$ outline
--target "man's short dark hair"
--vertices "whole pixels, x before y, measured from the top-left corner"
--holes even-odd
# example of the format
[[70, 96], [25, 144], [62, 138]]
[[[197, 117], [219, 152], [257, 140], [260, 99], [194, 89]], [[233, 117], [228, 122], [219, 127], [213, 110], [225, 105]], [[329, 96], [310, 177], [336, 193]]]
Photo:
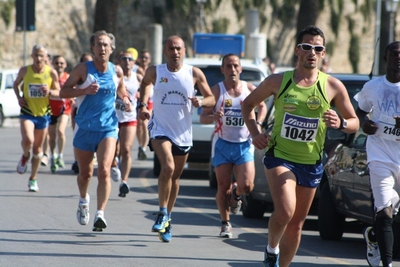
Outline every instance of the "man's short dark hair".
[[296, 46], [301, 43], [303, 42], [303, 38], [305, 35], [320, 36], [322, 37], [323, 41], [323, 45], [325, 45], [325, 37], [323, 32], [317, 27], [313, 25], [311, 25], [300, 31], [300, 32], [297, 37], [296, 42]]
[[239, 59], [241, 58], [237, 55], [233, 53], [229, 53], [229, 54], [224, 55], [222, 59], [221, 66], [223, 67], [224, 66], [224, 62], [227, 57], [234, 56], [238, 57]]
[[386, 46], [385, 51], [383, 58], [386, 62], [387, 58], [388, 51], [389, 53], [392, 49], [393, 51], [394, 46], [398, 46], [400, 42], [400, 41], [395, 41], [391, 43]]

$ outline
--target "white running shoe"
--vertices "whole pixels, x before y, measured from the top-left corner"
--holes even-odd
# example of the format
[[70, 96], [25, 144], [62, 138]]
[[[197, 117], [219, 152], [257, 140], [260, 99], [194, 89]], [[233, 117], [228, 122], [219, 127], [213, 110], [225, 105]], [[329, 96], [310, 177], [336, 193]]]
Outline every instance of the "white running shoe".
[[369, 266], [374, 267], [378, 267], [380, 264], [381, 257], [380, 256], [379, 246], [378, 246], [377, 242], [371, 242], [368, 236], [369, 233], [372, 229], [372, 227], [368, 227], [366, 228], [365, 228], [363, 233], [365, 241], [366, 241], [367, 245], [367, 249], [366, 258], [369, 265]]
[[17, 166], [17, 172], [20, 174], [24, 174], [27, 170], [28, 167], [29, 155], [28, 158], [25, 158], [24, 155], [22, 155], [20, 160]]
[[39, 190], [38, 184], [36, 179], [34, 180], [29, 180], [28, 189], [29, 187], [29, 192], [38, 192]]
[[237, 214], [239, 211], [241, 207], [242, 201], [240, 199], [238, 200], [235, 199], [233, 195], [234, 189], [237, 188], [237, 183], [234, 183], [231, 190], [230, 203], [230, 212], [233, 214]]
[[96, 215], [94, 220], [93, 231], [98, 232], [102, 232], [107, 226], [106, 220], [105, 219], [103, 215], [97, 214]]
[[77, 219], [79, 224], [83, 225], [87, 225], [89, 221], [90, 217], [89, 208], [90, 197], [88, 194], [87, 197], [88, 201], [87, 202], [83, 202], [79, 201], [77, 213]]
[[228, 224], [223, 224], [221, 228], [221, 231], [219, 235], [221, 237], [232, 238], [232, 227], [230, 223], [228, 221]]
[[49, 159], [48, 158], [47, 154], [43, 154], [42, 158], [41, 159], [41, 166], [47, 166], [48, 164]]
[[114, 182], [118, 182], [121, 181], [121, 172], [118, 166], [114, 166], [116, 167], [111, 167], [111, 177]]

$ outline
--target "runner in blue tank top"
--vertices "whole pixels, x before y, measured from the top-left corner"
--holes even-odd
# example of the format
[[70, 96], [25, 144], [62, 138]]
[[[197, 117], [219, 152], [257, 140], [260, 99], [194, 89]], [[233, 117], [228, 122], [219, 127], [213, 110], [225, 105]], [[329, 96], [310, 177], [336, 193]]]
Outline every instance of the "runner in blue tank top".
[[89, 206], [90, 198], [87, 192], [93, 172], [93, 155], [97, 152], [98, 167], [97, 208], [94, 221], [93, 231], [101, 231], [107, 227], [104, 212], [111, 191], [110, 172], [111, 163], [113, 159], [118, 135], [118, 120], [114, 108], [114, 104], [117, 94], [123, 101], [128, 112], [131, 108], [131, 103], [123, 82], [123, 72], [121, 68], [109, 62], [109, 58], [115, 47], [115, 37], [110, 33], [99, 31], [93, 34], [90, 39], [91, 49], [94, 55], [93, 61], [78, 64], [72, 71], [59, 96], [65, 98], [76, 98], [77, 113], [75, 119], [76, 124], [73, 143], [75, 155], [79, 165], [78, 184], [80, 199], [77, 214], [78, 222], [82, 225], [88, 224], [89, 218]]

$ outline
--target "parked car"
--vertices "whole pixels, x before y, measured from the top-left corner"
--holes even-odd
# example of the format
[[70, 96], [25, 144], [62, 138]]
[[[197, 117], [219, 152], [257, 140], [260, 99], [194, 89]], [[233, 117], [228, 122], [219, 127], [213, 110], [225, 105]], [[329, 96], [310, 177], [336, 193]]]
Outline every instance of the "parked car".
[[[194, 108], [192, 114], [192, 120], [193, 146], [189, 154], [187, 162], [190, 163], [204, 163], [206, 164], [210, 162], [211, 146], [211, 139], [214, 129], [214, 124], [201, 124], [200, 121], [201, 108]], [[186, 58], [183, 63], [200, 68], [205, 75], [208, 83], [210, 87], [224, 80], [224, 76], [221, 72], [220, 68], [222, 63], [221, 59], [217, 58]], [[267, 74], [267, 69], [265, 63], [261, 61], [257, 61], [242, 59], [241, 63], [243, 71], [242, 72], [240, 78], [245, 81], [251, 82], [257, 85], [264, 80]], [[161, 167], [158, 158], [154, 155], [153, 173], [157, 176], [159, 175]], [[197, 96], [201, 97], [200, 90], [197, 89]]]
[[[251, 193], [243, 197], [241, 210], [244, 217], [249, 218], [262, 218], [265, 212], [272, 207], [272, 199], [269, 187], [265, 176], [264, 167], [262, 160], [266, 151], [262, 150], [255, 150], [255, 173], [254, 188]], [[335, 77], [342, 81], [346, 87], [353, 105], [356, 109], [358, 103], [353, 99], [354, 95], [360, 91], [365, 83], [370, 79], [368, 75], [354, 74], [331, 74]], [[270, 104], [271, 98], [267, 100], [268, 112], [267, 116], [263, 124], [264, 131], [271, 131], [274, 124], [274, 106]], [[324, 152], [325, 150], [323, 161], [326, 162], [330, 152], [339, 142], [336, 140], [330, 140], [327, 138], [325, 143]], [[321, 184], [326, 183], [326, 175], [324, 175]], [[316, 198], [319, 196], [319, 188], [317, 191]], [[210, 180], [212, 177], [210, 174]], [[211, 186], [211, 179], [210, 184]]]
[[0, 127], [3, 125], [5, 118], [18, 117], [20, 113], [20, 107], [16, 96], [13, 89], [13, 84], [18, 74], [19, 69], [4, 69], [0, 71]]
[[[325, 167], [325, 173], [328, 181], [322, 185], [318, 208], [318, 226], [320, 237], [326, 240], [338, 240], [342, 238], [346, 218], [353, 218], [369, 225], [373, 224], [374, 218], [374, 210], [373, 199], [367, 162], [366, 145], [367, 135], [360, 129], [356, 134], [348, 135], [340, 131], [331, 131], [328, 136], [331, 140], [335, 140], [341, 142], [336, 146]], [[400, 215], [398, 214], [393, 221], [394, 243], [393, 256], [400, 257]]]

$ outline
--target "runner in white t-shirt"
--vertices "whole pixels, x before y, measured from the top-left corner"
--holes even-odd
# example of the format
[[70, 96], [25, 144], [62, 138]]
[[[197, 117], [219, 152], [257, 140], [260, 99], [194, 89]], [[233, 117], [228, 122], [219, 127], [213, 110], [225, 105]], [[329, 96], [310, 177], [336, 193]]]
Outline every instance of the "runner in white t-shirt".
[[368, 135], [366, 147], [371, 186], [372, 190], [376, 215], [373, 227], [367, 227], [364, 231], [364, 235], [367, 245], [367, 260], [370, 266], [379, 266], [381, 260], [384, 267], [392, 266], [393, 250], [393, 229], [392, 231], [393, 217], [397, 214], [400, 204], [399, 196], [400, 192], [400, 125], [400, 121], [396, 124], [396, 117], [400, 117], [400, 42], [396, 41], [386, 46], [384, 58], [386, 65], [386, 75], [372, 80], [366, 83], [361, 92], [355, 96], [359, 106], [356, 113], [360, 120], [360, 124], [364, 132]]

